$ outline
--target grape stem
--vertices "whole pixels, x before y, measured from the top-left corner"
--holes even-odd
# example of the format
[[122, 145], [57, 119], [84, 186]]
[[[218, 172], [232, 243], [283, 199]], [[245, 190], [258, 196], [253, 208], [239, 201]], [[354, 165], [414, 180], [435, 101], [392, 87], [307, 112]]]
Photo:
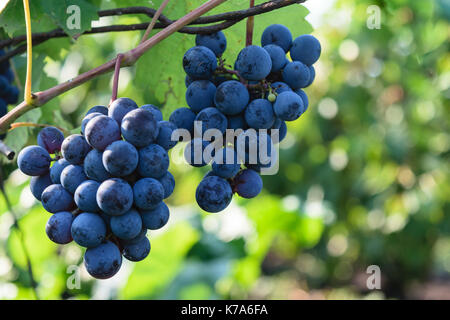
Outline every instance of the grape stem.
[[143, 36], [140, 43], [143, 43], [148, 37], [150, 33], [154, 27], [162, 12], [170, 0], [164, 0], [164, 1], [160, 6], [154, 15]]
[[117, 99], [117, 95], [119, 82], [119, 78], [122, 60], [123, 60], [123, 54], [118, 54], [116, 58], [114, 74], [113, 82], [112, 95], [111, 99], [110, 104]]
[[28, 0], [23, 0], [24, 12], [26, 29], [27, 49], [27, 61], [26, 78], [24, 94], [24, 99], [27, 104], [32, 104], [33, 100], [31, 89], [32, 83], [32, 37], [31, 26], [30, 9]]
[[[246, 46], [248, 46], [252, 45], [253, 36], [254, 24], [254, 16], [251, 16], [247, 18], [246, 31]], [[254, 0], [250, 0], [250, 9], [254, 7], [255, 2]]]

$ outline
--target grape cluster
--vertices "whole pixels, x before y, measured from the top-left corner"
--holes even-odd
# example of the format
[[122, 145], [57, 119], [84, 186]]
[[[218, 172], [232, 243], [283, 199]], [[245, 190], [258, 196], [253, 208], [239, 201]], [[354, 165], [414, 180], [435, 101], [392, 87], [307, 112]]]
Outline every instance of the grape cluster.
[[[262, 35], [261, 46], [250, 45], [240, 51], [232, 69], [227, 65], [222, 57], [227, 45], [226, 37], [221, 31], [213, 34], [196, 36], [195, 40], [196, 46], [189, 49], [183, 57], [183, 67], [186, 73], [185, 83], [187, 88], [186, 99], [189, 108], [180, 108], [171, 113], [170, 120], [178, 127], [189, 131], [194, 137], [186, 146], [185, 155], [187, 162], [196, 167], [201, 167], [211, 163], [211, 169], [205, 176], [196, 189], [196, 199], [199, 206], [207, 212], [220, 212], [228, 206], [234, 193], [246, 198], [256, 197], [262, 190], [261, 170], [272, 166], [276, 160], [273, 151], [274, 145], [285, 138], [287, 132], [286, 121], [295, 121], [308, 109], [308, 96], [302, 89], [311, 85], [315, 78], [315, 70], [313, 64], [318, 60], [321, 53], [321, 46], [318, 40], [310, 35], [302, 35], [293, 40], [291, 32], [284, 25], [274, 24], [266, 28]], [[198, 131], [203, 133], [209, 129], [215, 129], [224, 135], [227, 129], [242, 131], [234, 140], [220, 143], [193, 135]], [[252, 151], [259, 151], [262, 147], [271, 160], [265, 161], [257, 155], [255, 161], [250, 161]], [[238, 150], [236, 142], [240, 136], [244, 137], [244, 150]], [[272, 132], [278, 130], [278, 138], [272, 142]], [[214, 144], [214, 148], [209, 147]]]
[[[15, 104], [18, 102], [19, 92], [18, 88], [12, 84], [14, 80], [14, 74], [11, 68], [8, 59], [0, 64], [0, 117], [2, 117], [8, 112], [7, 107], [10, 104]], [[0, 48], [0, 57], [5, 56], [5, 51]], [[6, 135], [0, 135], [0, 139], [3, 140]]]
[[171, 140], [172, 125], [163, 120], [160, 110], [152, 105], [139, 106], [130, 98], [118, 98], [109, 107], [95, 106], [89, 110], [82, 121], [81, 134], [74, 134], [65, 138], [62, 132], [54, 127], [46, 127], [37, 135], [38, 146], [28, 146], [21, 151], [17, 160], [18, 166], [23, 173], [31, 176], [30, 189], [35, 198], [42, 202], [43, 207], [52, 214], [46, 225], [46, 232], [50, 240], [59, 244], [67, 244], [73, 240], [79, 245], [87, 248], [84, 257], [84, 263], [89, 274], [98, 279], [105, 279], [113, 276], [121, 268], [122, 256], [131, 261], [140, 261], [150, 253], [150, 243], [146, 235], [148, 230], [156, 230], [162, 228], [169, 220], [169, 210], [163, 200], [171, 195], [175, 186], [175, 180], [169, 170], [168, 150], [177, 143]]

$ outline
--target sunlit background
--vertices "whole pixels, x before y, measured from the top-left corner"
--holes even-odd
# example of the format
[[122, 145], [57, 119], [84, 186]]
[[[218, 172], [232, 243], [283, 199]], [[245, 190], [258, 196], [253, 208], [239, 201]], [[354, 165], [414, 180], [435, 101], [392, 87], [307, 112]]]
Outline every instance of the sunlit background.
[[[167, 200], [172, 214], [168, 225], [159, 231], [148, 233], [153, 250], [144, 262], [132, 263], [125, 260], [119, 273], [111, 280], [93, 281], [82, 266], [83, 250], [75, 244], [56, 246], [45, 236], [45, 223], [50, 216], [33, 197], [28, 187], [29, 179], [3, 158], [2, 171], [9, 176], [6, 185], [30, 255], [41, 299], [112, 299], [392, 299], [414, 298], [419, 299], [450, 298], [450, 129], [450, 79], [449, 28], [450, 8], [448, 1], [310, 0], [303, 6], [293, 6], [257, 18], [254, 43], [258, 45], [262, 30], [271, 23], [285, 23], [295, 36], [311, 32], [322, 42], [322, 55], [317, 65], [315, 83], [306, 90], [310, 98], [310, 108], [298, 121], [288, 124], [288, 136], [280, 145], [280, 170], [276, 176], [264, 176], [265, 191], [254, 200], [235, 199], [223, 213], [207, 214], [199, 210], [194, 197], [195, 188], [207, 170], [172, 162], [170, 169], [177, 179], [175, 193]], [[152, 103], [161, 106], [166, 120], [172, 110], [184, 105], [184, 78], [181, 62], [183, 52], [194, 45], [194, 36], [177, 34], [153, 49], [135, 67], [123, 69], [120, 76], [120, 95], [135, 99], [139, 104]], [[53, 40], [36, 48], [34, 58], [35, 77], [34, 90], [41, 90], [67, 80], [139, 44], [141, 32], [85, 35], [72, 44], [66, 39]], [[50, 102], [40, 110], [33, 110], [23, 119], [55, 124], [76, 132], [85, 111], [96, 104], [108, 104], [111, 93], [111, 76], [102, 76]], [[14, 229], [12, 216], [0, 199], [0, 299], [34, 299], [19, 233]], [[225, 31], [228, 41], [227, 59], [232, 62], [244, 44], [245, 21]], [[6, 142], [13, 147], [36, 143], [37, 129], [19, 128], [10, 133]], [[381, 290], [368, 290], [366, 270], [372, 264], [381, 268]], [[381, 29], [368, 29], [369, 5], [377, 5], [381, 13]], [[100, 19], [95, 25], [147, 21], [143, 16]], [[243, 1], [231, 1], [214, 13], [244, 8]], [[66, 286], [80, 264], [81, 288]], [[24, 60], [23, 56], [14, 58], [15, 66], [23, 80]], [[176, 19], [178, 13], [171, 4], [164, 13]], [[115, 2], [103, 1], [102, 8], [115, 7]]]

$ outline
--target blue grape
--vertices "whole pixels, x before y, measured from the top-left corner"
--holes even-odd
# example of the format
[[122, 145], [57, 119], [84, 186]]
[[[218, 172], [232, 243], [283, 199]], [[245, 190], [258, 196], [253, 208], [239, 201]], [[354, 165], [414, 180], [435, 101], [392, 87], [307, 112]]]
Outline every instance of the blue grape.
[[259, 174], [255, 170], [247, 169], [242, 171], [236, 176], [234, 180], [235, 188], [236, 192], [242, 197], [248, 199], [256, 197], [262, 190], [263, 184], [262, 180]]
[[287, 64], [282, 73], [283, 79], [285, 83], [289, 85], [293, 89], [305, 88], [308, 84], [310, 79], [310, 72], [308, 67], [304, 64], [298, 61], [294, 61]]
[[84, 159], [87, 154], [91, 149], [83, 136], [79, 134], [74, 134], [64, 139], [61, 148], [61, 152], [64, 158], [70, 163], [75, 165], [83, 163]]
[[123, 214], [128, 211], [132, 207], [133, 201], [133, 190], [129, 184], [125, 181], [121, 179], [117, 178], [114, 178], [103, 181], [98, 189], [96, 197], [98, 206], [106, 213], [113, 216], [117, 216]]
[[90, 120], [87, 124], [84, 132], [86, 139], [90, 146], [98, 150], [102, 151], [110, 144], [115, 141], [120, 140], [121, 137], [120, 128], [115, 120], [107, 116], [102, 115], [94, 118]]
[[197, 113], [206, 108], [210, 107], [214, 107], [214, 98], [216, 91], [216, 86], [211, 82], [207, 80], [198, 80], [191, 83], [187, 89], [185, 97], [188, 105], [193, 111]]
[[164, 202], [160, 202], [156, 207], [150, 210], [141, 211], [143, 226], [148, 229], [152, 230], [156, 230], [161, 228], [165, 226], [169, 220], [170, 214], [169, 210], [167, 206]]
[[96, 212], [100, 211], [96, 199], [96, 194], [99, 187], [100, 183], [92, 180], [88, 180], [81, 183], [76, 189], [74, 195], [74, 200], [76, 204], [81, 211], [88, 212]]
[[160, 146], [155, 144], [152, 144], [139, 150], [139, 161], [137, 169], [139, 174], [144, 177], [154, 178], [158, 179], [164, 175], [168, 169], [170, 164], [168, 155], [166, 150]]
[[127, 260], [135, 262], [141, 261], [147, 257], [149, 255], [151, 248], [150, 242], [149, 242], [148, 238], [144, 237], [138, 242], [130, 244], [125, 244], [123, 250], [123, 255]]
[[85, 173], [88, 178], [99, 182], [103, 182], [111, 177], [110, 173], [106, 170], [103, 164], [103, 152], [93, 149], [86, 156], [84, 162], [84, 169]]
[[19, 94], [19, 90], [17, 87], [13, 86], [9, 86], [9, 87], [7, 90], [7, 91], [3, 97], [5, 100], [7, 104], [15, 104], [18, 102]]
[[59, 184], [61, 183], [60, 179], [61, 173], [65, 167], [66, 167], [71, 164], [66, 160], [63, 158], [53, 163], [52, 167], [50, 169], [50, 177], [53, 183], [55, 184]]
[[309, 66], [308, 69], [309, 67], [310, 74], [310, 78], [308, 84], [305, 86], [308, 87], [314, 82], [316, 75], [316, 74], [314, 66]]
[[161, 146], [165, 149], [168, 150], [172, 148], [176, 145], [178, 141], [175, 140], [175, 141], [171, 139], [172, 134], [177, 128], [177, 126], [173, 123], [169, 121], [160, 121], [158, 124], [159, 128], [159, 132], [156, 141], [157, 144]]
[[111, 218], [110, 222], [111, 230], [115, 235], [121, 239], [132, 239], [139, 235], [142, 229], [142, 220], [140, 214], [136, 210], [132, 209], [120, 216], [115, 216]]
[[248, 126], [245, 120], [244, 114], [237, 114], [239, 115], [229, 116], [227, 117], [228, 123], [228, 129], [236, 130], [241, 129], [245, 130], [246, 128], [247, 130]]
[[134, 204], [140, 209], [149, 210], [155, 208], [164, 198], [164, 189], [162, 185], [158, 180], [151, 178], [142, 178], [135, 183], [133, 187], [134, 200]]
[[133, 110], [138, 108], [137, 104], [131, 99], [127, 98], [119, 98], [114, 101], [113, 101], [109, 107], [108, 112], [108, 116], [116, 121], [119, 126], [120, 127], [123, 117], [129, 112]]
[[288, 121], [292, 121], [298, 119], [304, 111], [304, 107], [302, 99], [300, 96], [293, 92], [284, 92], [279, 94], [274, 104], [274, 111], [277, 117], [283, 120]]
[[84, 135], [86, 127], [86, 126], [90, 120], [98, 116], [102, 116], [103, 114], [99, 112], [90, 112], [92, 113], [88, 113], [82, 120], [81, 125], [81, 134], [83, 134]]
[[142, 105], [141, 108], [142, 109], [150, 111], [153, 115], [155, 120], [158, 122], [163, 120], [163, 116], [162, 113], [159, 109], [159, 108], [154, 105], [150, 104], [145, 104], [147, 105]]
[[196, 200], [199, 206], [204, 210], [208, 212], [214, 213], [219, 212], [223, 210], [230, 204], [232, 197], [233, 193], [230, 185], [225, 179], [215, 176], [209, 176], [201, 181], [196, 190]]
[[195, 40], [196, 45], [199, 46], [203, 46], [208, 48], [213, 51], [216, 56], [219, 57], [223, 54], [226, 49], [227, 45], [227, 41], [225, 36], [223, 32], [219, 31], [211, 34], [197, 34]]
[[8, 79], [2, 75], [0, 75], [0, 96], [4, 96], [8, 90], [10, 85]]
[[310, 35], [301, 35], [294, 40], [291, 49], [290, 53], [291, 57], [294, 61], [299, 61], [303, 63], [308, 66], [313, 65], [319, 58], [321, 54], [321, 46], [319, 41], [314, 36]]
[[46, 174], [49, 170], [51, 159], [48, 151], [43, 148], [39, 146], [28, 146], [23, 149], [20, 152], [17, 159], [17, 163], [20, 170], [25, 174], [31, 176], [40, 176]]
[[38, 176], [33, 176], [30, 181], [30, 189], [33, 195], [37, 200], [41, 201], [41, 196], [44, 190], [49, 186], [53, 184], [53, 183], [50, 177], [50, 174], [44, 174], [46, 175]]
[[279, 129], [279, 142], [283, 141], [287, 134], [287, 127], [286, 122], [283, 121]]
[[196, 115], [191, 109], [187, 108], [178, 108], [172, 112], [169, 118], [169, 121], [175, 124], [178, 129], [184, 129], [188, 130], [191, 134], [192, 135], [193, 134], [194, 126], [194, 122]]
[[69, 211], [75, 208], [75, 204], [72, 195], [60, 184], [54, 184], [49, 186], [42, 192], [41, 199], [42, 204], [45, 210], [51, 213], [54, 213], [64, 211]]
[[206, 47], [202, 46], [197, 46], [188, 50], [185, 54], [183, 58], [183, 67], [186, 73], [191, 77], [197, 79], [209, 79], [213, 74], [217, 67], [217, 62], [216, 57], [213, 51]]
[[73, 240], [80, 246], [90, 248], [98, 246], [102, 243], [106, 236], [107, 229], [104, 221], [98, 214], [94, 213], [90, 213], [84, 212], [75, 217], [72, 224], [71, 231]]
[[95, 112], [100, 113], [104, 115], [108, 115], [108, 108], [104, 106], [103, 106], [98, 105], [93, 107], [88, 110], [85, 116], [86, 116], [90, 114]]
[[275, 93], [279, 94], [286, 91], [292, 91], [292, 90], [286, 83], [282, 82], [276, 82], [271, 84], [271, 88], [273, 89]]
[[58, 129], [54, 127], [46, 127], [40, 131], [37, 137], [37, 139], [38, 145], [45, 149], [51, 154], [61, 150], [61, 147], [64, 140], [64, 136], [62, 132]]
[[248, 46], [241, 50], [236, 60], [235, 65], [235, 70], [237, 70], [242, 77], [248, 80], [261, 80], [265, 78], [271, 72], [272, 66], [272, 61], [270, 56], [268, 52], [261, 47], [251, 45], [253, 46]]
[[163, 186], [164, 192], [164, 199], [168, 198], [173, 192], [175, 187], [175, 180], [172, 174], [168, 171], [167, 171], [165, 175], [158, 179], [158, 180], [161, 184]]
[[197, 115], [195, 121], [201, 122], [200, 126], [196, 126], [195, 129], [199, 134], [203, 134], [210, 129], [214, 129], [219, 130], [223, 135], [227, 128], [227, 118], [216, 108], [211, 107], [201, 110]]
[[218, 154], [216, 154], [212, 163], [212, 172], [216, 175], [225, 179], [228, 179], [233, 177], [239, 172], [240, 168], [240, 164], [238, 161], [237, 154], [232, 148], [226, 147], [221, 150]]
[[50, 240], [58, 244], [65, 244], [69, 243], [73, 240], [72, 238], [71, 229], [74, 218], [70, 212], [64, 211], [62, 212], [58, 212], [51, 216], [47, 222], [45, 230], [47, 235]]
[[236, 115], [240, 113], [244, 110], [248, 103], [250, 98], [247, 88], [241, 83], [235, 80], [231, 80], [222, 83], [217, 89], [214, 100], [217, 107], [223, 114], [228, 115]]
[[282, 48], [285, 52], [289, 51], [292, 45], [292, 35], [289, 29], [283, 25], [279, 24], [272, 24], [266, 28], [263, 32], [261, 40], [261, 45], [264, 46], [272, 44], [276, 45]]
[[61, 181], [61, 185], [67, 190], [71, 193], [74, 194], [78, 186], [83, 182], [87, 180], [83, 167], [78, 165], [70, 165], [66, 167], [65, 167], [61, 173], [60, 179]]
[[125, 140], [137, 147], [144, 147], [152, 143], [156, 140], [159, 131], [158, 122], [152, 112], [142, 108], [140, 108], [135, 110], [131, 111], [123, 118], [121, 126], [121, 131], [123, 136]]
[[110, 278], [116, 274], [119, 270], [121, 266], [122, 262], [122, 257], [119, 249], [113, 242], [107, 241], [94, 248], [88, 248], [85, 253], [84, 258], [84, 262], [87, 270], [90, 275], [98, 279], [106, 279]]
[[248, 105], [245, 111], [245, 119], [248, 126], [257, 129], [269, 129], [273, 124], [275, 120], [275, 116], [273, 110], [272, 104], [268, 100], [264, 99], [255, 99]]
[[301, 97], [303, 102], [304, 108], [303, 112], [305, 112], [308, 108], [309, 104], [309, 100], [307, 95], [302, 89], [298, 89], [294, 91], [294, 92]]
[[121, 177], [126, 176], [130, 174], [137, 168], [138, 162], [138, 152], [135, 147], [131, 144], [125, 141], [119, 140], [121, 141], [116, 141], [107, 147], [103, 153], [102, 159], [104, 168], [108, 171], [111, 175]]
[[184, 152], [184, 157], [187, 163], [195, 167], [201, 167], [207, 165], [211, 159], [205, 154], [205, 150], [211, 143], [204, 141], [200, 138], [193, 138], [186, 146]]
[[271, 72], [276, 72], [284, 68], [288, 61], [286, 57], [286, 53], [285, 52], [282, 48], [278, 46], [273, 44], [270, 44], [263, 47], [268, 53], [271, 59], [272, 63], [272, 67]]
[[120, 239], [120, 242], [124, 245], [135, 244], [139, 242], [144, 238], [146, 238], [147, 230], [144, 226], [143, 227], [140, 232], [137, 236], [131, 239]]

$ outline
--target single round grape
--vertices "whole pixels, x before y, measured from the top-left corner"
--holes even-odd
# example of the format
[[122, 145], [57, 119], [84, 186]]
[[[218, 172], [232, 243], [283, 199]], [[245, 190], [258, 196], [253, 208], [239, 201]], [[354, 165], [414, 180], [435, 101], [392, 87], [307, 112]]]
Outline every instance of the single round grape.
[[285, 83], [289, 85], [293, 89], [305, 88], [308, 84], [310, 79], [310, 72], [308, 67], [304, 64], [298, 61], [294, 61], [287, 64], [282, 73], [283, 79]]
[[303, 102], [304, 107], [303, 114], [308, 108], [309, 104], [309, 100], [307, 95], [302, 89], [298, 89], [294, 91], [296, 94], [300, 96]]
[[232, 79], [231, 81], [227, 81], [221, 84], [217, 89], [214, 100], [217, 107], [223, 114], [228, 115], [236, 115], [240, 113], [244, 110], [248, 103], [250, 98], [247, 88], [241, 83]]
[[300, 96], [293, 92], [284, 92], [279, 94], [275, 103], [274, 104], [274, 111], [277, 117], [283, 120], [288, 121], [293, 121], [299, 118], [303, 112], [304, 108], [303, 102]]
[[90, 120], [87, 124], [84, 132], [86, 139], [90, 146], [98, 150], [103, 151], [107, 146], [113, 142], [121, 139], [120, 127], [115, 120], [107, 116], [101, 115], [103, 116], [98, 116]]
[[46, 127], [40, 131], [37, 137], [37, 139], [38, 145], [45, 149], [51, 154], [61, 150], [61, 147], [64, 140], [64, 136], [62, 132], [58, 129], [54, 127]]
[[196, 200], [199, 206], [204, 210], [208, 212], [214, 213], [219, 212], [225, 209], [230, 203], [233, 195], [231, 187], [229, 183], [225, 179], [215, 176], [209, 176], [201, 181], [196, 190]]
[[273, 101], [274, 103], [276, 99], [276, 95], [272, 93], [271, 92], [268, 96], [268, 100], [273, 103]]
[[46, 174], [49, 170], [51, 158], [47, 150], [39, 146], [28, 146], [23, 149], [20, 152], [17, 159], [17, 163], [20, 170], [25, 174], [31, 176], [38, 176]]
[[103, 165], [108, 172], [113, 176], [122, 177], [126, 176], [130, 174], [137, 168], [138, 162], [138, 152], [135, 147], [131, 144], [125, 141], [120, 140], [114, 142], [106, 148], [104, 152], [102, 157]]
[[98, 116], [102, 116], [103, 114], [99, 112], [90, 112], [92, 113], [88, 113], [82, 120], [81, 125], [81, 134], [83, 134], [84, 135], [86, 127], [86, 126], [90, 120]]
[[110, 278], [116, 274], [119, 270], [121, 266], [122, 262], [122, 257], [119, 249], [113, 242], [107, 241], [94, 248], [88, 248], [85, 253], [84, 258], [84, 262], [87, 270], [90, 275], [98, 279], [106, 279]]
[[162, 184], [164, 191], [164, 199], [168, 198], [173, 192], [175, 187], [175, 180], [172, 174], [168, 171], [167, 171], [165, 175], [158, 179], [158, 181]]
[[152, 144], [139, 150], [139, 161], [137, 169], [139, 174], [144, 177], [154, 178], [158, 179], [164, 175], [168, 169], [170, 164], [169, 157], [166, 150], [160, 146], [155, 144]]
[[125, 246], [124, 244], [123, 255], [127, 260], [135, 262], [141, 261], [146, 258], [149, 254], [151, 249], [151, 246], [149, 241], [148, 238], [144, 237], [139, 242], [131, 244], [127, 244]]
[[321, 46], [319, 41], [314, 36], [310, 35], [301, 35], [294, 40], [291, 49], [290, 53], [291, 57], [294, 61], [299, 61], [303, 63], [308, 66], [313, 65], [319, 58], [321, 54]]
[[216, 86], [211, 82], [207, 80], [198, 80], [191, 83], [187, 89], [185, 97], [188, 105], [195, 113], [197, 113], [208, 107], [214, 107], [214, 98], [216, 91]]
[[44, 189], [41, 196], [41, 201], [44, 209], [51, 213], [54, 213], [64, 211], [70, 211], [75, 208], [75, 204], [72, 195], [60, 184], [53, 184]]
[[201, 110], [197, 115], [195, 121], [200, 123], [195, 124], [194, 130], [201, 135], [204, 134], [207, 130], [212, 129], [218, 130], [222, 134], [224, 134], [227, 128], [227, 119], [217, 108], [212, 107]]
[[111, 177], [110, 173], [106, 170], [103, 164], [103, 152], [93, 149], [86, 156], [84, 163], [84, 169], [85, 173], [88, 178], [99, 182], [103, 182]]
[[121, 239], [132, 239], [139, 235], [142, 229], [142, 220], [140, 214], [134, 209], [132, 209], [120, 216], [115, 216], [111, 218], [110, 222], [111, 230], [115, 235]]
[[72, 238], [71, 229], [74, 217], [70, 212], [64, 211], [62, 212], [58, 212], [52, 215], [47, 222], [45, 230], [47, 235], [50, 240], [58, 244], [65, 244], [69, 243], [73, 240]]
[[61, 178], [60, 176], [61, 184], [62, 186], [71, 193], [74, 194], [78, 186], [83, 182], [87, 180], [83, 167], [78, 165], [72, 165], [72, 164], [66, 167], [65, 167], [61, 173]]
[[217, 62], [216, 57], [213, 51], [206, 47], [202, 46], [195, 46], [197, 47], [190, 48], [185, 54], [183, 58], [183, 67], [186, 73], [191, 77], [197, 79], [209, 79], [213, 74], [217, 67]]
[[258, 129], [269, 129], [273, 124], [275, 120], [275, 117], [272, 105], [268, 100], [264, 99], [256, 99], [250, 102], [245, 111], [245, 118], [246, 122], [251, 128]]
[[100, 183], [92, 180], [88, 180], [81, 183], [76, 189], [74, 195], [74, 200], [76, 204], [81, 211], [88, 212], [96, 212], [100, 211], [96, 199], [96, 194], [99, 187]]
[[132, 207], [133, 201], [133, 190], [129, 184], [125, 181], [121, 179], [117, 178], [114, 178], [103, 181], [98, 189], [96, 197], [98, 206], [106, 213], [113, 216], [117, 216], [123, 214], [128, 211]]
[[268, 53], [271, 59], [272, 63], [272, 67], [271, 72], [275, 72], [279, 71], [284, 68], [288, 61], [286, 57], [286, 53], [285, 52], [282, 48], [278, 46], [273, 44], [270, 44], [263, 47]]
[[205, 150], [211, 143], [204, 141], [200, 138], [193, 138], [186, 146], [184, 152], [184, 157], [187, 163], [195, 167], [200, 167], [205, 166], [212, 160], [210, 155], [205, 154]]
[[164, 198], [164, 189], [162, 185], [158, 180], [151, 178], [144, 178], [139, 180], [134, 184], [133, 189], [134, 199], [134, 203], [137, 207], [141, 209], [148, 210], [155, 208]]
[[268, 52], [261, 47], [251, 45], [253, 46], [248, 46], [241, 50], [236, 60], [235, 65], [235, 70], [237, 70], [242, 77], [248, 80], [261, 80], [268, 76], [271, 71], [272, 67], [272, 61], [270, 56]]
[[292, 45], [292, 35], [290, 31], [286, 26], [279, 24], [272, 24], [266, 28], [263, 32], [261, 40], [261, 45], [264, 46], [272, 44], [276, 45], [282, 48], [285, 52], [289, 51]]
[[237, 154], [232, 148], [226, 147], [221, 150], [214, 158], [212, 165], [212, 172], [216, 175], [225, 179], [233, 178], [240, 170], [240, 164], [238, 161]]
[[129, 112], [133, 110], [138, 108], [137, 104], [131, 99], [127, 98], [119, 98], [115, 100], [114, 100], [109, 107], [108, 112], [108, 116], [116, 121], [119, 126], [120, 127], [123, 117]]
[[225, 36], [223, 32], [219, 31], [211, 34], [197, 34], [195, 40], [196, 45], [199, 46], [203, 46], [208, 48], [213, 51], [216, 56], [219, 57], [223, 54], [226, 49], [227, 45], [227, 41]]
[[256, 197], [261, 191], [263, 186], [262, 180], [259, 174], [255, 170], [247, 169], [240, 172], [234, 179], [235, 187], [236, 192], [242, 197], [248, 199]]
[[172, 134], [177, 128], [177, 126], [173, 123], [169, 121], [160, 121], [158, 124], [159, 128], [159, 132], [156, 141], [156, 143], [165, 149], [168, 150], [172, 148], [176, 145], [178, 141], [176, 140], [172, 140]]
[[240, 129], [244, 130], [248, 128], [248, 126], [246, 122], [245, 123], [245, 118], [243, 113], [238, 114], [233, 116], [227, 116], [228, 128], [229, 129], [236, 130]]
[[158, 135], [159, 130], [158, 123], [151, 111], [141, 108], [140, 108], [135, 110], [131, 111], [125, 115], [122, 121], [121, 127], [121, 131], [123, 136], [125, 140], [137, 147], [143, 147], [147, 146], [155, 141]]
[[83, 136], [79, 134], [74, 134], [64, 139], [61, 149], [62, 154], [65, 159], [72, 164], [76, 165], [78, 164], [82, 164], [87, 154], [91, 149]]
[[154, 105], [150, 104], [145, 104], [147, 105], [142, 105], [141, 108], [142, 109], [150, 111], [153, 115], [155, 120], [158, 122], [163, 120], [163, 116], [162, 113], [159, 109], [159, 108]]
[[90, 114], [95, 112], [100, 113], [104, 115], [108, 115], [108, 108], [104, 106], [103, 106], [98, 105], [91, 108], [87, 111], [86, 116]]
[[178, 129], [184, 129], [188, 130], [191, 134], [192, 135], [193, 134], [194, 126], [194, 122], [196, 115], [191, 109], [187, 108], [178, 108], [172, 112], [169, 118], [169, 121], [175, 124]]
[[37, 200], [41, 201], [41, 196], [44, 190], [49, 186], [53, 184], [53, 183], [50, 177], [50, 174], [44, 174], [46, 175], [38, 176], [33, 176], [30, 181], [30, 189], [33, 195]]
[[142, 219], [144, 227], [151, 230], [156, 230], [161, 228], [165, 226], [169, 220], [170, 214], [169, 210], [167, 206], [164, 202], [160, 202], [154, 209], [149, 210], [141, 211]]
[[71, 231], [73, 240], [80, 246], [90, 248], [95, 247], [101, 244], [105, 238], [107, 229], [104, 221], [98, 214], [94, 213], [89, 213], [85, 212], [76, 216], [72, 224]]

